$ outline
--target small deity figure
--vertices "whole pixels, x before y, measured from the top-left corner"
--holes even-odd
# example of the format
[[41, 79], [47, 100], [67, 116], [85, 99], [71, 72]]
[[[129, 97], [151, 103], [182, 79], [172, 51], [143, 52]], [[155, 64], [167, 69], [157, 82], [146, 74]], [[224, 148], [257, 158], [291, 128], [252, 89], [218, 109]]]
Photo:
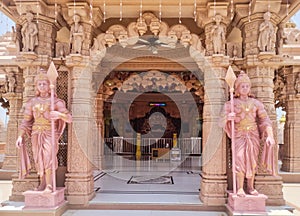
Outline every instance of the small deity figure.
[[275, 99], [279, 101], [275, 104], [278, 106], [285, 100], [286, 94], [286, 88], [283, 78], [278, 74], [276, 74], [274, 81], [274, 91], [273, 89]]
[[81, 18], [78, 14], [75, 14], [73, 18], [74, 20], [74, 22], [71, 27], [70, 36], [70, 41], [71, 53], [76, 54], [81, 54], [82, 45], [84, 37], [84, 30], [83, 26], [79, 23]]
[[[38, 175], [40, 179], [40, 183], [38, 187], [33, 190], [42, 191], [46, 193], [51, 193], [53, 189], [52, 176], [52, 164], [55, 163], [55, 170], [59, 164], [56, 157], [58, 150], [58, 142], [59, 138], [62, 134], [65, 127], [65, 123], [69, 123], [72, 121], [72, 117], [67, 109], [66, 110], [65, 102], [55, 96], [54, 99], [54, 111], [49, 110], [51, 106], [50, 87], [50, 82], [46, 74], [42, 73], [35, 77], [36, 96], [28, 101], [25, 106], [24, 117], [19, 128], [19, 136], [16, 142], [16, 147], [21, 148], [20, 155], [21, 160], [20, 177], [23, 178], [28, 174], [31, 167], [29, 158], [25, 146], [25, 134], [31, 138], [33, 158]], [[55, 144], [53, 145], [51, 141], [51, 120], [55, 120]], [[53, 161], [52, 149], [55, 148], [55, 160]]]
[[278, 54], [282, 54], [281, 51], [283, 47], [283, 43], [284, 44], [286, 43], [287, 37], [284, 31], [284, 24], [280, 24], [280, 25], [277, 31], [277, 48]]
[[22, 40], [23, 45], [23, 49], [21, 49], [25, 52], [33, 52], [35, 48], [38, 44], [38, 28], [36, 24], [36, 23], [33, 22], [33, 14], [29, 12], [27, 13], [26, 14], [26, 19], [27, 21], [23, 26], [21, 30]]
[[295, 81], [294, 88], [296, 92], [296, 94], [300, 94], [300, 72], [298, 73], [297, 73]]
[[212, 28], [211, 33], [213, 46], [213, 50], [214, 54], [221, 54], [222, 50], [224, 47], [226, 41], [225, 38], [225, 32], [224, 28], [221, 23], [222, 19], [222, 16], [218, 14], [215, 17], [215, 24]]
[[272, 127], [272, 123], [268, 116], [266, 111], [262, 102], [254, 98], [250, 94], [251, 83], [249, 77], [242, 71], [235, 82], [235, 91], [236, 97], [233, 99], [234, 109], [233, 113], [231, 110], [231, 101], [225, 103], [220, 124], [231, 139], [232, 133], [231, 121], [234, 121], [234, 131], [235, 143], [233, 143], [235, 150], [235, 167], [232, 169], [236, 171], [237, 185], [237, 195], [243, 197], [246, 195], [244, 188], [244, 179], [247, 178], [247, 193], [251, 195], [259, 195], [258, 191], [254, 187], [254, 180], [258, 165], [258, 157], [260, 150], [260, 142], [266, 138], [262, 157], [262, 165], [265, 165], [268, 171], [275, 175], [275, 170], [272, 147], [274, 146], [275, 142]]
[[7, 85], [7, 92], [11, 92], [11, 93], [15, 91], [16, 84], [16, 80], [13, 73], [9, 73], [7, 77], [8, 84]]
[[273, 51], [274, 49], [276, 38], [275, 30], [273, 25], [270, 20], [271, 16], [271, 14], [270, 12], [266, 12], [263, 17], [264, 17], [264, 22], [260, 24], [259, 31], [258, 46], [259, 50], [263, 52], [268, 51]]

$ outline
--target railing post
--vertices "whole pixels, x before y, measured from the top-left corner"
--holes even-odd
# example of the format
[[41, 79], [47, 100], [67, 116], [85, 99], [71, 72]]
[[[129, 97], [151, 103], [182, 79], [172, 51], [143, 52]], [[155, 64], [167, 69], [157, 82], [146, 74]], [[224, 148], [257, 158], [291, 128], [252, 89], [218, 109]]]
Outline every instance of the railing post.
[[137, 133], [137, 138], [136, 153], [136, 160], [140, 160], [141, 158], [141, 134], [139, 133]]

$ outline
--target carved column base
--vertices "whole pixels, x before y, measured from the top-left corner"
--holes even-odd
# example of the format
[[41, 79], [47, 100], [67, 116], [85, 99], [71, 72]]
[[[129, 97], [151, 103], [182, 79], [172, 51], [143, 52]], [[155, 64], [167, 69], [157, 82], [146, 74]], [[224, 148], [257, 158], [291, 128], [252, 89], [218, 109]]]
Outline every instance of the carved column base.
[[18, 201], [16, 202], [24, 201], [24, 197], [23, 192], [27, 191], [28, 190], [32, 190], [37, 187], [38, 187], [39, 183], [38, 175], [36, 174], [29, 175], [29, 176], [24, 179], [19, 179], [18, 176], [19, 178], [18, 174], [14, 174], [12, 180], [13, 187], [12, 191], [12, 195], [9, 198], [10, 201]]
[[66, 181], [65, 183], [67, 191], [66, 193], [67, 201], [71, 204], [77, 204], [86, 205], [90, 199], [91, 200], [95, 195], [94, 188], [94, 182], [92, 173], [91, 172], [88, 176], [87, 173], [69, 173], [67, 174], [66, 175]]
[[283, 182], [282, 181], [282, 177], [278, 176], [256, 176], [255, 181], [255, 187], [259, 193], [264, 194], [268, 197], [267, 201], [266, 202], [267, 205], [276, 206], [285, 205], [285, 201], [283, 198], [282, 186]]
[[205, 205], [214, 206], [220, 206], [225, 204], [226, 202], [227, 196], [226, 192], [227, 188], [227, 181], [226, 176], [221, 176], [223, 177], [217, 176], [202, 176], [200, 199]]
[[291, 172], [300, 172], [300, 159], [298, 156], [297, 158], [293, 157], [284, 157], [282, 163], [281, 171], [282, 169], [282, 171]]
[[5, 159], [4, 159], [2, 168], [0, 169], [13, 171], [17, 172], [16, 171], [17, 164], [16, 166], [17, 159], [17, 156], [13, 155], [14, 156], [9, 155], [5, 155]]

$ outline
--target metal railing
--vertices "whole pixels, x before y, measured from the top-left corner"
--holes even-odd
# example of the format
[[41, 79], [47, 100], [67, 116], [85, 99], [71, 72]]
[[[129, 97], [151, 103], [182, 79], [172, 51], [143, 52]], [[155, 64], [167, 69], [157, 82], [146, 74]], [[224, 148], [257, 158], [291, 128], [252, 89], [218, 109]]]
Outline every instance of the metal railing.
[[[150, 155], [153, 148], [168, 148], [170, 149], [174, 147], [180, 148], [183, 155], [201, 155], [202, 147], [202, 139], [199, 137], [193, 137], [189, 138], [178, 138], [175, 147], [172, 138], [141, 138], [141, 153], [144, 155]], [[115, 137], [113, 138], [104, 138], [105, 146], [105, 154], [117, 153], [118, 154], [136, 154], [137, 138], [131, 138]]]

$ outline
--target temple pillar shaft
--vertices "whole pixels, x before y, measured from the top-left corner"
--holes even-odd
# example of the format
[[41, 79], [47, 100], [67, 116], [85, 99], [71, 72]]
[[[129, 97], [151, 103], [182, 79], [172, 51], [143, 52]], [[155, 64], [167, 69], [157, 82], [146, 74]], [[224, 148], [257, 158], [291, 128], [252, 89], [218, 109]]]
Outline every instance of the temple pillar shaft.
[[[23, 201], [24, 199], [23, 192], [29, 189], [32, 189], [38, 186], [38, 177], [35, 170], [35, 165], [33, 161], [31, 145], [30, 138], [25, 144], [30, 158], [31, 164], [32, 169], [30, 175], [24, 179], [20, 179], [18, 174], [13, 175], [12, 179], [13, 183], [12, 194], [9, 199], [12, 201]], [[38, 69], [38, 65], [31, 65], [31, 61], [27, 60], [23, 60], [21, 65], [23, 69], [23, 79], [25, 84], [23, 94], [23, 100], [20, 99], [21, 103], [19, 108], [17, 117], [18, 117], [16, 129], [16, 136], [14, 142], [14, 148], [16, 148], [15, 145], [16, 139], [18, 135], [18, 128], [23, 118], [23, 109], [20, 108], [31, 98], [35, 96], [34, 78], [37, 73]], [[19, 158], [18, 158], [17, 166], [19, 170]], [[18, 58], [26, 57], [21, 54]]]
[[97, 107], [96, 114], [96, 122], [98, 131], [97, 136], [98, 141], [97, 150], [97, 158], [94, 165], [100, 170], [102, 170], [103, 169], [102, 164], [102, 160], [103, 160], [105, 144], [104, 139], [104, 113], [103, 115], [104, 107], [104, 98], [103, 94], [98, 94], [96, 100]]
[[[20, 123], [23, 118], [23, 109], [20, 108], [25, 105], [28, 100], [35, 96], [36, 91], [35, 88], [35, 76], [40, 73], [40, 69], [47, 70], [51, 60], [49, 56], [52, 56], [54, 51], [54, 45], [56, 32], [56, 28], [54, 24], [54, 20], [47, 19], [42, 16], [37, 17], [35, 13], [33, 22], [38, 26], [38, 38], [39, 42], [34, 51], [26, 52], [20, 52], [18, 56], [16, 61], [18, 65], [21, 69], [16, 76], [23, 76], [23, 81], [19, 83], [24, 83], [24, 87], [19, 85], [15, 91], [23, 92], [23, 97], [20, 98], [16, 110], [17, 125], [15, 125], [17, 131]], [[30, 190], [38, 186], [39, 182], [38, 176], [35, 171], [35, 165], [33, 161], [32, 152], [30, 138], [26, 143], [27, 150], [30, 158], [32, 167], [31, 174], [24, 179], [19, 179], [17, 174], [12, 176], [13, 185], [12, 194], [9, 199], [13, 201], [24, 201], [23, 191]], [[15, 133], [12, 138], [12, 143], [15, 143], [17, 138], [18, 132]], [[22, 16], [25, 16], [25, 11], [21, 11]], [[17, 31], [17, 35], [20, 35], [21, 33]], [[20, 31], [21, 27], [16, 30]], [[34, 9], [33, 12], [37, 12]], [[36, 20], [38, 17], [38, 23]], [[21, 41], [19, 41], [22, 47]], [[25, 24], [23, 23], [17, 23], [20, 24]], [[23, 73], [21, 75], [21, 70]], [[23, 19], [19, 19], [19, 21]]]
[[222, 55], [207, 57], [208, 63], [212, 68], [207, 67], [204, 74], [205, 92], [203, 114], [203, 141], [202, 176], [200, 198], [205, 205], [222, 205], [226, 203], [227, 178], [226, 167], [226, 137], [224, 131], [218, 124], [220, 118], [220, 114], [226, 100], [225, 82], [224, 79], [229, 64], [228, 57]]
[[[247, 72], [251, 80], [252, 85], [251, 92], [263, 103], [268, 114], [273, 124], [274, 137], [276, 135], [275, 130], [277, 128], [276, 115], [275, 109], [273, 88], [274, 88], [273, 80], [274, 78], [274, 68], [267, 64], [247, 68]], [[282, 178], [277, 174], [276, 176], [272, 176], [268, 174], [259, 166], [255, 180], [255, 187], [259, 192], [264, 194], [268, 196], [267, 205], [283, 205], [285, 202], [283, 198], [282, 187]], [[278, 166], [278, 147], [276, 144], [273, 152], [274, 156], [274, 165], [276, 169]], [[259, 63], [258, 58], [256, 61]]]
[[300, 91], [299, 93], [296, 85], [299, 81], [300, 67], [298, 66], [293, 67], [285, 68], [284, 73], [287, 85], [286, 90], [287, 95], [286, 100], [286, 114], [287, 112], [286, 118], [284, 134], [283, 157], [281, 170], [288, 172], [300, 172], [300, 148], [299, 144], [300, 136], [300, 118], [299, 114], [300, 100]]
[[17, 139], [18, 133], [18, 123], [19, 111], [21, 110], [22, 104], [22, 97], [21, 93], [22, 91], [21, 84], [23, 81], [22, 74], [20, 73], [18, 68], [11, 68], [11, 69], [15, 75], [17, 85], [14, 92], [9, 92], [4, 95], [4, 97], [8, 100], [10, 105], [9, 110], [9, 118], [7, 126], [7, 134], [6, 138], [5, 155], [2, 168], [4, 170], [17, 171], [18, 167], [18, 161], [17, 150], [15, 144]]
[[[275, 69], [270, 60], [275, 56], [275, 52], [270, 48], [266, 51], [260, 52], [258, 41], [267, 39], [262, 35], [260, 39], [260, 30], [262, 23], [266, 22], [266, 13], [263, 14], [255, 13], [251, 15], [250, 20], [245, 18], [244, 10], [241, 10], [235, 20], [239, 24], [237, 25], [242, 32], [243, 40], [243, 48], [244, 52], [243, 54], [246, 58], [245, 66], [248, 76], [250, 77], [252, 86], [251, 91], [264, 105], [267, 112], [273, 124], [274, 137], [277, 134], [275, 129], [277, 128], [276, 116], [273, 91], [274, 87], [273, 78], [274, 80]], [[268, 196], [267, 205], [283, 205], [285, 202], [283, 198], [282, 187], [282, 179], [279, 175], [272, 176], [263, 171], [261, 165], [260, 164], [255, 180], [255, 187], [259, 192]], [[274, 166], [278, 168], [278, 157], [277, 153], [278, 149], [278, 145], [275, 145], [274, 153]], [[275, 28], [277, 20], [274, 13], [269, 23]]]
[[5, 157], [3, 163], [2, 169], [4, 170], [8, 170], [17, 171], [18, 167], [18, 161], [16, 145], [15, 145], [18, 135], [18, 113], [22, 106], [22, 97], [20, 93], [9, 93], [5, 95], [5, 99], [9, 100], [10, 106], [9, 116], [9, 120], [7, 126], [7, 135], [5, 149]]
[[88, 201], [94, 197], [94, 191], [93, 168], [91, 161], [93, 161], [95, 140], [94, 141], [93, 131], [97, 129], [96, 125], [93, 125], [94, 112], [93, 107], [91, 83], [92, 79], [92, 73], [90, 69], [85, 67], [89, 57], [80, 56], [81, 60], [77, 62], [78, 56], [74, 57], [68, 55], [66, 64], [70, 67], [73, 67], [71, 73], [71, 83], [72, 95], [71, 104], [73, 120], [72, 127], [70, 130], [71, 137], [69, 141], [68, 150], [68, 162], [65, 186], [66, 186], [66, 196], [69, 204], [80, 204], [84, 205], [88, 203]]

